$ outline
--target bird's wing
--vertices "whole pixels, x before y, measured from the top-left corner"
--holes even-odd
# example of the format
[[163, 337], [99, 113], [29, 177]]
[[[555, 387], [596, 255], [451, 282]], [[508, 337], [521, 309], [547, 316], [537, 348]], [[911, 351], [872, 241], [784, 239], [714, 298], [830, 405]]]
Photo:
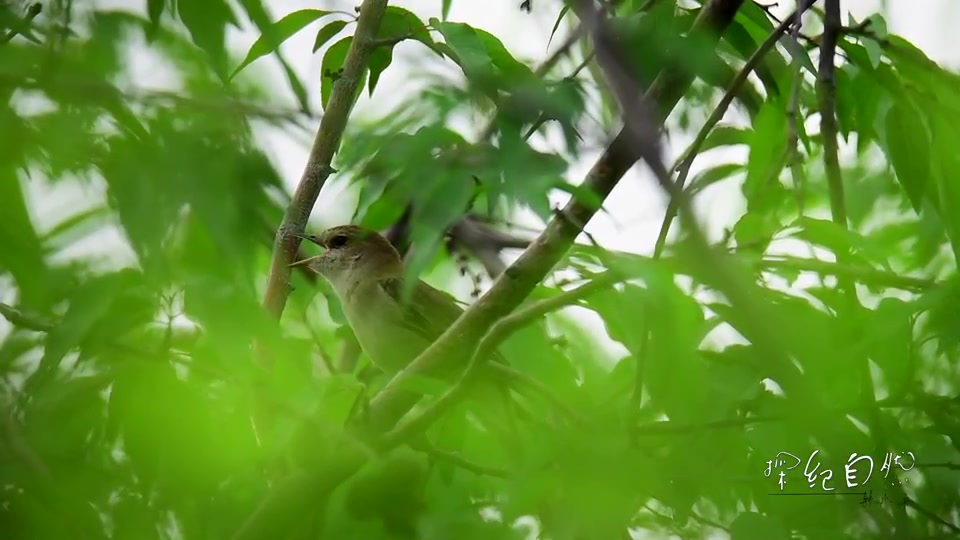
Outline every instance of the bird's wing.
[[[412, 331], [425, 338], [432, 344], [464, 311], [453, 296], [434, 288], [421, 280], [417, 281], [416, 289], [406, 303], [403, 298], [403, 283], [401, 279], [396, 277], [390, 277], [379, 280], [379, 285], [404, 311], [404, 324]], [[495, 352], [493, 357], [496, 361], [505, 362], [499, 352]], [[432, 316], [429, 319], [422, 314], [431, 312]]]
[[[451, 296], [436, 289], [423, 282], [418, 280], [417, 288], [408, 299], [403, 299], [403, 281], [396, 277], [388, 277], [380, 280], [379, 285], [384, 292], [399, 306], [404, 314], [404, 323], [408, 328], [432, 343], [441, 335], [446, 328], [456, 320], [463, 311]], [[426, 317], [423, 313], [430, 313], [430, 318]]]

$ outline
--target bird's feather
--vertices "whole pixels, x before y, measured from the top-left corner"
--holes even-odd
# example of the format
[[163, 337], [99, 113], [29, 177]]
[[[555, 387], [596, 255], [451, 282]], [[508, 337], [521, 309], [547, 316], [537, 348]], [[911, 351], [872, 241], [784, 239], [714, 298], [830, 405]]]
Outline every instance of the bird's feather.
[[[379, 284], [383, 291], [399, 305], [404, 313], [404, 323], [410, 330], [423, 337], [432, 344], [448, 328], [454, 323], [464, 311], [458, 304], [454, 297], [429, 285], [421, 280], [417, 281], [416, 290], [409, 300], [403, 299], [403, 281], [396, 277], [387, 277], [380, 280]], [[496, 350], [491, 358], [495, 361], [506, 362]], [[429, 320], [421, 314], [426, 312], [432, 314], [433, 318]]]

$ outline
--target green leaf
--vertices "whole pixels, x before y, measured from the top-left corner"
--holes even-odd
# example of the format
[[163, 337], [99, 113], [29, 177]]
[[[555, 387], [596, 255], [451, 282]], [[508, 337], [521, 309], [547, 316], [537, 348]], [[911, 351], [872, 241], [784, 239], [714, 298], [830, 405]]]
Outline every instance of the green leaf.
[[37, 373], [42, 378], [50, 375], [56, 370], [64, 356], [83, 341], [94, 327], [107, 313], [118, 296], [133, 283], [136, 274], [130, 270], [91, 279], [71, 295], [69, 307], [62, 320], [48, 333], [43, 356]]
[[788, 540], [792, 537], [789, 532], [782, 524], [779, 519], [754, 512], [743, 512], [732, 523], [730, 531], [731, 540]]
[[695, 192], [699, 192], [713, 184], [720, 182], [744, 170], [744, 166], [739, 163], [728, 163], [715, 166], [705, 170], [696, 175], [689, 183], [690, 189]]
[[787, 121], [783, 102], [779, 100], [767, 100], [753, 121], [753, 132], [750, 138], [750, 146], [746, 177], [742, 190], [748, 202], [748, 210], [765, 208], [774, 203], [779, 203], [778, 193], [770, 189], [771, 185], [780, 186], [779, 173], [782, 167], [786, 146], [786, 133]]
[[552, 40], [564, 17], [569, 10], [570, 9], [568, 5], [564, 5], [560, 10], [558, 14], [557, 18], [551, 30], [550, 36], [548, 40], [548, 47]]
[[47, 286], [44, 279], [46, 271], [42, 246], [29, 215], [26, 201], [12, 159], [16, 159], [11, 150], [15, 147], [16, 141], [13, 136], [20, 130], [11, 129], [8, 133], [5, 128], [0, 134], [0, 146], [0, 157], [4, 158], [0, 163], [0, 211], [4, 217], [0, 221], [0, 242], [4, 246], [0, 251], [0, 271], [9, 271], [15, 280], [20, 293], [20, 302], [29, 306], [40, 305], [47, 296]]
[[368, 87], [369, 95], [372, 95], [378, 81], [383, 71], [392, 63], [393, 55], [393, 47], [378, 47], [370, 53], [368, 61], [369, 78]]
[[234, 26], [238, 25], [232, 10], [225, 0], [181, 0], [177, 4], [179, 14], [182, 21], [189, 31], [192, 39], [195, 44], [207, 53], [219, 77], [228, 80], [226, 72], [226, 54], [225, 41], [226, 27], [229, 23]]
[[880, 43], [873, 39], [865, 37], [861, 37], [860, 40], [864, 47], [868, 55], [872, 67], [877, 68], [881, 63], [884, 51]]
[[329, 23], [321, 28], [318, 32], [316, 36], [312, 51], [315, 52], [321, 48], [324, 44], [341, 31], [351, 22], [349, 21], [337, 20]]
[[738, 221], [735, 225], [733, 231], [733, 237], [737, 243], [738, 247], [764, 252], [769, 244], [777, 228], [776, 218], [770, 212], [747, 212]]
[[596, 310], [603, 320], [608, 334], [613, 339], [621, 343], [634, 355], [639, 355], [643, 353], [644, 332], [644, 306], [647, 301], [644, 289], [636, 285], [626, 284], [621, 291], [613, 288], [598, 293], [591, 298], [588, 303], [590, 307]]
[[160, 24], [160, 20], [167, 7], [167, 0], [147, 0], [147, 10], [150, 23], [147, 34], [152, 37], [155, 33]]
[[[260, 37], [254, 42], [243, 61], [230, 75], [231, 79], [245, 67], [257, 59], [273, 52], [278, 49], [281, 44], [311, 23], [325, 16], [330, 15], [334, 11], [311, 9], [305, 9], [290, 13], [264, 30]], [[315, 46], [314, 51], [319, 47]]]
[[448, 17], [452, 4], [452, 0], [442, 0], [442, 6], [441, 10], [442, 20], [446, 21]]
[[352, 43], [353, 36], [348, 36], [331, 45], [324, 55], [321, 66], [321, 98], [322, 108], [326, 110], [336, 79], [341, 76], [343, 63]]
[[902, 397], [912, 385], [916, 367], [912, 349], [913, 316], [917, 310], [917, 305], [893, 298], [884, 298], [874, 312], [870, 313], [858, 346], [863, 347], [882, 372], [889, 394], [895, 398]]
[[397, 6], [388, 6], [385, 11], [376, 35], [376, 39], [387, 40], [413, 39], [430, 46], [435, 43], [425, 23], [411, 11]]
[[433, 26], [437, 27], [444, 36], [446, 43], [455, 54], [455, 59], [468, 79], [474, 80], [482, 85], [490, 84], [496, 75], [493, 61], [489, 54], [483, 41], [476, 30], [468, 25], [462, 23], [438, 22], [430, 22]]
[[499, 39], [488, 32], [460, 23], [441, 22], [431, 19], [431, 25], [439, 29], [459, 65], [470, 82], [483, 92], [492, 97], [496, 97], [498, 88], [520, 88], [539, 93], [545, 93], [545, 88], [541, 79], [535, 76], [530, 68], [514, 58]]
[[933, 130], [931, 141], [933, 145], [931, 155], [934, 160], [933, 165], [935, 176], [937, 193], [932, 198], [937, 202], [936, 207], [945, 225], [946, 231], [951, 241], [956, 259], [960, 261], [960, 191], [957, 180], [957, 172], [960, 168], [960, 159], [957, 155], [956, 149], [960, 141], [960, 131], [956, 126], [960, 115], [954, 115], [947, 117], [944, 110], [939, 115], [930, 117]]
[[902, 93], [895, 101], [885, 117], [885, 139], [884, 149], [893, 166], [899, 181], [915, 210], [919, 213], [929, 185], [931, 157], [930, 153], [931, 141], [927, 128], [924, 124], [922, 112]]
[[369, 94], [372, 95], [381, 74], [392, 62], [394, 48], [397, 42], [407, 39], [413, 39], [425, 44], [435, 51], [435, 43], [426, 25], [413, 13], [406, 9], [394, 6], [388, 6], [377, 30], [376, 39], [388, 43], [377, 47], [372, 51], [368, 62], [369, 76]]
[[889, 36], [887, 25], [883, 16], [879, 13], [875, 13], [868, 18], [869, 25], [868, 29], [877, 39], [884, 40]]
[[724, 125], [720, 125], [713, 129], [705, 140], [701, 148], [701, 152], [716, 148], [723, 146], [750, 145], [752, 132], [749, 130], [733, 126]]
[[[803, 217], [792, 223], [789, 227], [799, 227], [799, 230], [789, 236], [804, 240], [816, 245], [829, 249], [835, 253], [852, 253], [854, 257], [863, 258], [882, 267], [890, 269], [887, 251], [881, 246], [875, 244], [855, 231], [850, 230], [831, 221]], [[866, 264], [866, 260], [861, 262]]]

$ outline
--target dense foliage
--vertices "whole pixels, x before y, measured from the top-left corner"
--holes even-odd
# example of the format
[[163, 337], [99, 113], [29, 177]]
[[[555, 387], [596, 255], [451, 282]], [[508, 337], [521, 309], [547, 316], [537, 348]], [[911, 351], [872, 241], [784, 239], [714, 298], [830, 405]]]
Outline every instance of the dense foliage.
[[[501, 349], [529, 391], [517, 406], [518, 439], [507, 441], [477, 425], [466, 401], [447, 406], [425, 432], [378, 446], [376, 435], [353, 427], [387, 378], [370, 370], [324, 281], [296, 272], [280, 324], [263, 305], [277, 230], [293, 198], [264, 145], [265, 136], [297, 136], [350, 107], [336, 96], [351, 53], [367, 48], [359, 91], [377, 100], [385, 70], [407, 69], [418, 89], [382, 118], [354, 114], [335, 149], [330, 182], [342, 182], [358, 195], [353, 222], [385, 232], [408, 253], [408, 271], [440, 285], [474, 279], [482, 290], [502, 271], [512, 239], [492, 235], [527, 210], [546, 223], [560, 218], [548, 195], [562, 192], [587, 204], [600, 202], [570, 167], [608, 142], [622, 115], [587, 34], [576, 32], [542, 68], [516, 59], [495, 34], [448, 17], [451, 0], [438, 1], [431, 19], [392, 4], [383, 10], [373, 36], [355, 48], [354, 33], [365, 10], [286, 9], [257, 0], [150, 0], [105, 8], [93, 2], [0, 3], [0, 313], [5, 319], [0, 340], [0, 536], [7, 539], [402, 538], [606, 538], [728, 535], [734, 539], [944, 538], [960, 533], [960, 395], [957, 257], [960, 253], [960, 76], [940, 67], [907, 40], [888, 33], [882, 15], [832, 24], [817, 1], [798, 28], [784, 27], [760, 2], [724, 0], [608, 2], [614, 32], [630, 55], [639, 89], [666, 71], [697, 81], [659, 103], [668, 129], [701, 134], [676, 163], [689, 194], [739, 188], [745, 209], [715, 249], [725, 267], [705, 266], [682, 229], [650, 255], [609, 251], [584, 234], [525, 300]], [[579, 25], [575, 4], [525, 1], [493, 4], [508, 17], [556, 17], [554, 42]], [[322, 72], [302, 81], [278, 46], [301, 31], [314, 34]], [[718, 35], [692, 26], [709, 4], [734, 14]], [[227, 35], [241, 25], [261, 36], [245, 54], [227, 48]], [[163, 92], [129, 84], [145, 71], [164, 71], [172, 86]], [[571, 314], [586, 309], [600, 317], [609, 336], [593, 336]], [[282, 98], [257, 68], [277, 62], [287, 77]], [[746, 151], [741, 161], [693, 160], [697, 154], [735, 147]], [[746, 63], [772, 34], [778, 44], [757, 57], [755, 77], [736, 83]], [[836, 31], [835, 75], [819, 53], [831, 32]], [[434, 396], [443, 388], [419, 379], [410, 388]], [[731, 111], [720, 124], [706, 119], [732, 99]], [[628, 354], [611, 358], [605, 339], [619, 342]], [[733, 297], [723, 284], [736, 282], [749, 294]], [[401, 50], [420, 63], [393, 61]]]

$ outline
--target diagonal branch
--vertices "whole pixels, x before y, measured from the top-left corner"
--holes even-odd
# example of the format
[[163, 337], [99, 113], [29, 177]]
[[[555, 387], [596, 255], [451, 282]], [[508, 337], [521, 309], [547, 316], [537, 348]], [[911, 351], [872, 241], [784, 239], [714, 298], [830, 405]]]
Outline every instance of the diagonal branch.
[[387, 0], [365, 0], [359, 10], [356, 31], [344, 62], [342, 75], [334, 82], [330, 99], [322, 119], [303, 174], [276, 235], [269, 279], [263, 301], [264, 307], [273, 317], [279, 319], [283, 311], [289, 292], [290, 263], [301, 241], [292, 233], [302, 233], [321, 189], [332, 172], [331, 162], [338, 148], [363, 75], [367, 67], [368, 58], [375, 45], [374, 39], [387, 5]]

